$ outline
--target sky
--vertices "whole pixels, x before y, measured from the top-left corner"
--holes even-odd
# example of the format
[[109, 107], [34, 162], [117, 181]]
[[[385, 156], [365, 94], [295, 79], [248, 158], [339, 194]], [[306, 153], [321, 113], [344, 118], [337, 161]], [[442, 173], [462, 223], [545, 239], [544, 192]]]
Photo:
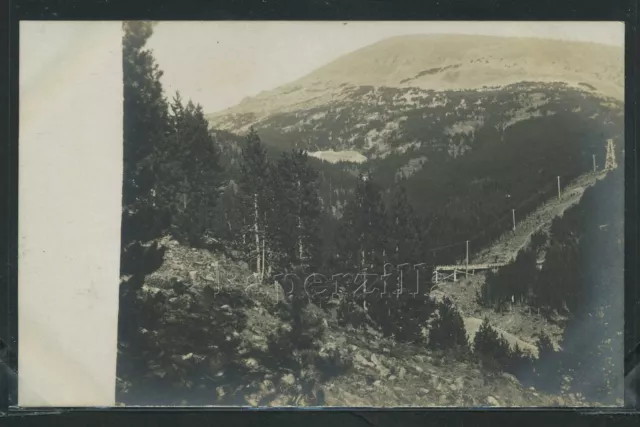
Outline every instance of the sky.
[[189, 99], [202, 105], [206, 113], [212, 113], [235, 105], [245, 98], [295, 80], [332, 61], [343, 55], [391, 36], [411, 34], [471, 34], [522, 37], [533, 37], [592, 42], [620, 46], [624, 46], [624, 24], [616, 22], [505, 22], [386, 21], [382, 22], [369, 21], [351, 22], [327, 21], [206, 21], [198, 22], [167, 21], [158, 23], [148, 44], [164, 74], [162, 82], [169, 98], [178, 90], [184, 99]]

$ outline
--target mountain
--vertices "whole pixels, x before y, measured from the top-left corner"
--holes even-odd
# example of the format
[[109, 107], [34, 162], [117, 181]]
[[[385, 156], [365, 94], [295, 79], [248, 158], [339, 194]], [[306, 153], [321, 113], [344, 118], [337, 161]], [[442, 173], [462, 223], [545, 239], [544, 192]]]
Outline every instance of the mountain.
[[[598, 93], [621, 101], [623, 93], [623, 73], [624, 51], [620, 48], [589, 43], [539, 39], [451, 35], [415, 35], [390, 38], [343, 56], [296, 81], [244, 100], [236, 107], [208, 116], [216, 128], [241, 131], [251, 124], [260, 124], [264, 126], [279, 121], [286, 126], [282, 133], [289, 133], [315, 127], [333, 118], [337, 109], [343, 113], [338, 116], [354, 127], [361, 126], [352, 130], [354, 138], [366, 126], [366, 122], [385, 119], [384, 114], [376, 116], [374, 108], [364, 122], [341, 107], [355, 100], [370, 106], [392, 103], [402, 110], [410, 110], [414, 107], [431, 108], [448, 105], [446, 97], [433, 96], [433, 92], [495, 89], [522, 82], [565, 82], [588, 93]], [[349, 139], [339, 134], [329, 135], [324, 144], [337, 146], [347, 144]], [[404, 127], [397, 120], [384, 130], [389, 133], [392, 126]], [[545, 100], [535, 98], [530, 101], [539, 103]], [[309, 114], [298, 115], [304, 110]]]
[[390, 38], [345, 55], [298, 80], [247, 99], [232, 108], [207, 116], [213, 128], [243, 135], [252, 125], [272, 150], [305, 149], [323, 165], [323, 192], [332, 198], [325, 200], [338, 217], [359, 172], [369, 173], [387, 190], [403, 178], [412, 204], [432, 222], [431, 246], [436, 247], [481, 236], [474, 244], [477, 249], [510, 227], [512, 209], [525, 216], [555, 193], [558, 175], [564, 185], [592, 169], [594, 157], [599, 168], [604, 164], [606, 140], [613, 139], [621, 159], [623, 142], [623, 49], [591, 43], [539, 39], [453, 35], [413, 35]]

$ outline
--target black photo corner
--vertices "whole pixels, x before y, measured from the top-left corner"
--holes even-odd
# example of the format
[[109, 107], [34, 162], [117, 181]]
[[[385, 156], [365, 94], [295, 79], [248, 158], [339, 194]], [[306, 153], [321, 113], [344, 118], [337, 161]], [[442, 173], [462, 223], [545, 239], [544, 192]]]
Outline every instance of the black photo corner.
[[[1, 140], [2, 184], [0, 192], [2, 199], [0, 237], [2, 267], [0, 271], [0, 412], [0, 425], [14, 426], [93, 425], [201, 425], [258, 426], [301, 425], [316, 426], [332, 424], [352, 426], [485, 425], [528, 425], [555, 424], [607, 426], [640, 425], [640, 301], [638, 203], [639, 182], [638, 173], [638, 103], [640, 99], [638, 88], [638, 69], [640, 62], [638, 25], [639, 21], [638, 3], [634, 0], [567, 0], [563, 1], [503, 0], [401, 0], [397, 1], [375, 0], [300, 0], [296, 1], [260, 0], [198, 1], [141, 0], [132, 2], [121, 0], [39, 0], [8, 0], [0, 6], [0, 91], [2, 101], [0, 105], [0, 128], [4, 136]], [[288, 302], [277, 302], [277, 315], [294, 326], [280, 330], [265, 339], [265, 345], [272, 354], [251, 353], [251, 360], [257, 360], [279, 375], [280, 381], [286, 383], [289, 378], [295, 378], [300, 389], [309, 388], [307, 393], [301, 392], [293, 399], [294, 403], [307, 402], [307, 407], [231, 408], [196, 407], [208, 404], [193, 390], [211, 387], [222, 405], [233, 406], [237, 400], [246, 403], [246, 396], [239, 397], [231, 390], [210, 379], [203, 382], [197, 376], [196, 362], [199, 355], [185, 340], [195, 342], [212, 338], [219, 339], [225, 344], [215, 349], [224, 355], [237, 351], [245, 344], [231, 330], [247, 328], [247, 319], [228, 308], [237, 304], [255, 304], [230, 291], [215, 296], [225, 298], [226, 305], [219, 309], [206, 309], [200, 302], [189, 299], [188, 281], [167, 279], [165, 295], [158, 296], [157, 300], [137, 299], [146, 276], [158, 270], [164, 259], [174, 253], [185, 257], [182, 247], [194, 247], [198, 254], [207, 250], [225, 252], [222, 263], [237, 256], [242, 259], [232, 266], [239, 271], [251, 271], [255, 278], [272, 274], [269, 269], [279, 269], [296, 277], [307, 274], [314, 268], [327, 268], [346, 269], [350, 266], [378, 262], [383, 264], [389, 251], [377, 249], [377, 234], [385, 227], [387, 210], [393, 212], [411, 212], [412, 196], [424, 189], [406, 180], [396, 179], [396, 172], [387, 173], [387, 181], [406, 183], [407, 189], [383, 191], [365, 174], [355, 175], [349, 172], [330, 170], [331, 166], [300, 152], [284, 153], [284, 149], [276, 143], [270, 149], [281, 155], [277, 160], [268, 158], [261, 140], [285, 138], [272, 129], [278, 126], [292, 125], [293, 115], [274, 114], [269, 130], [248, 131], [240, 138], [227, 131], [216, 131], [214, 137], [228, 140], [244, 148], [235, 154], [212, 152], [194, 143], [192, 149], [202, 156], [214, 156], [220, 163], [232, 158], [246, 161], [236, 170], [233, 185], [227, 185], [219, 197], [230, 207], [223, 213], [225, 221], [220, 224], [200, 212], [207, 210], [208, 196], [203, 196], [198, 186], [222, 186], [220, 176], [222, 168], [209, 174], [189, 175], [188, 167], [168, 162], [165, 157], [146, 152], [124, 153], [132, 159], [171, 164], [165, 168], [167, 180], [158, 179], [157, 187], [145, 193], [143, 180], [149, 178], [144, 169], [132, 167], [133, 161], [125, 162], [123, 206], [127, 204], [136, 215], [123, 215], [122, 230], [121, 276], [126, 276], [121, 286], [118, 340], [126, 350], [118, 361], [118, 373], [119, 381], [115, 399], [126, 404], [111, 408], [21, 408], [18, 404], [18, 380], [20, 373], [18, 346], [18, 225], [20, 220], [18, 208], [19, 95], [19, 21], [61, 21], [231, 21], [236, 20], [261, 21], [612, 21], [625, 23], [624, 58], [624, 113], [611, 121], [620, 126], [623, 140], [611, 134], [611, 140], [624, 141], [623, 147], [611, 145], [606, 154], [607, 162], [615, 162], [615, 153], [623, 153], [624, 174], [613, 174], [602, 180], [600, 190], [596, 187], [585, 190], [585, 204], [567, 212], [563, 218], [553, 222], [553, 232], [569, 246], [576, 235], [594, 245], [613, 245], [611, 237], [575, 229], [569, 224], [572, 218], [586, 227], [597, 221], [605, 222], [610, 218], [602, 214], [589, 217], [590, 207], [615, 200], [615, 195], [624, 191], [624, 222], [610, 227], [624, 233], [624, 299], [619, 308], [624, 310], [624, 332], [621, 338], [624, 349], [623, 365], [624, 369], [623, 404], [616, 407], [548, 407], [544, 404], [540, 407], [383, 408], [345, 407], [325, 406], [325, 391], [315, 385], [320, 379], [327, 381], [352, 368], [337, 349], [330, 349], [320, 362], [314, 359], [314, 378], [307, 384], [301, 378], [306, 378], [306, 354], [321, 351], [314, 341], [322, 326], [322, 320], [313, 319], [306, 305], [296, 302], [302, 299], [292, 291]], [[169, 135], [200, 135], [207, 134], [207, 124], [217, 120], [203, 113], [202, 109], [189, 101], [167, 95], [167, 101], [159, 101], [163, 94], [149, 90], [153, 105], [146, 113], [154, 117], [143, 119], [162, 121]], [[512, 377], [528, 385], [535, 385], [537, 391], [540, 378], [560, 389], [559, 382], [549, 372], [539, 369], [534, 376], [518, 376], [525, 364], [524, 349], [509, 351], [509, 345], [501, 341], [486, 319], [479, 327], [475, 343], [477, 349], [483, 345], [501, 347], [500, 351], [490, 349], [483, 357], [482, 365], [498, 364]], [[184, 312], [177, 322], [194, 319], [198, 326], [185, 337], [164, 336], [152, 344], [146, 336], [136, 335], [128, 325], [144, 326], [143, 330], [154, 330], [158, 323], [139, 316], [127, 315], [145, 305], [164, 304], [165, 300], [180, 306]], [[335, 310], [338, 322], [349, 331], [367, 322], [380, 329], [382, 335], [403, 341], [401, 345], [419, 339], [420, 331], [415, 322], [398, 316], [392, 322], [361, 313], [360, 306], [367, 307], [367, 302], [359, 301], [350, 306], [340, 305]], [[429, 263], [443, 267], [466, 262], [457, 259], [458, 254], [447, 253], [449, 240], [442, 236], [453, 236], [463, 254], [466, 236], [472, 234], [462, 222], [448, 226], [442, 219], [430, 228], [428, 222], [414, 219], [412, 212], [405, 221], [412, 224], [415, 235], [428, 236], [438, 245], [428, 246], [426, 252], [436, 254], [435, 248], [442, 251]], [[157, 368], [142, 367], [141, 358], [134, 352], [163, 354], [162, 343], [177, 343], [185, 356], [180, 356], [194, 364], [180, 369], [188, 384], [184, 394], [170, 399], [163, 396], [165, 385], [155, 377], [172, 376], [164, 367], [162, 357], [150, 357]], [[424, 304], [433, 304], [430, 310], [438, 310], [437, 326], [446, 323], [460, 333], [463, 338], [450, 332], [433, 335], [448, 349], [461, 349], [462, 360], [472, 357], [470, 349], [462, 349], [461, 341], [466, 342], [463, 319], [453, 306], [447, 297], [436, 303], [426, 299]], [[507, 269], [497, 271], [492, 265], [498, 266], [497, 257], [475, 265], [488, 265], [487, 280], [494, 284], [494, 288], [482, 287], [477, 296], [498, 312], [514, 302], [514, 295], [502, 295], [503, 285], [508, 280]], [[314, 251], [315, 239], [326, 222], [318, 212], [326, 208], [315, 203], [321, 197], [337, 197], [329, 203], [339, 203], [348, 226], [337, 224], [327, 233], [334, 241], [331, 246]], [[130, 38], [125, 40], [124, 53], [132, 63], [139, 60], [142, 68], [149, 66], [149, 85], [153, 86], [158, 73], [143, 51], [146, 27], [126, 27]], [[542, 296], [532, 306], [540, 312], [540, 308], [555, 304], [556, 312], [566, 308], [577, 312], [586, 300], [582, 297], [559, 302], [558, 292], [568, 293], [577, 288], [573, 281], [558, 279], [558, 283], [571, 283], [562, 291], [539, 292]], [[554, 253], [555, 248], [542, 233], [531, 236], [531, 244], [546, 248], [540, 252], [523, 251], [513, 262], [513, 271], [521, 267], [532, 275], [545, 274], [535, 272], [536, 255]], [[474, 199], [470, 203], [479, 211], [477, 222], [499, 220], [501, 227], [516, 227], [515, 212], [502, 219], [491, 204]], [[266, 193], [283, 208], [273, 208], [273, 215], [259, 203], [268, 203], [250, 197], [240, 200], [236, 206], [230, 190], [235, 185], [248, 194]], [[242, 229], [242, 243], [234, 241], [229, 250], [220, 248], [225, 244], [201, 231], [208, 228], [212, 220], [218, 237]], [[355, 247], [349, 244], [348, 238], [354, 230], [360, 230], [364, 227], [358, 219], [364, 216], [369, 214], [369, 233], [363, 232], [364, 238], [369, 246]], [[368, 368], [382, 370], [386, 378], [406, 376], [407, 369], [381, 368], [375, 357], [368, 356], [363, 364]], [[461, 165], [477, 183], [483, 180], [473, 175], [474, 168], [478, 167], [478, 174], [486, 172], [478, 165], [481, 160], [491, 158], [495, 153], [487, 151]], [[349, 181], [362, 204], [354, 208], [340, 192], [335, 193], [333, 186], [341, 185]], [[252, 378], [253, 370], [223, 360], [216, 362], [235, 375]], [[299, 215], [296, 223], [284, 220], [295, 203], [288, 204], [295, 196], [304, 207], [307, 216]], [[509, 197], [520, 197], [519, 202], [532, 212], [541, 201], [512, 189]], [[393, 306], [377, 301], [387, 313], [398, 307], [420, 321], [425, 321], [410, 304]], [[560, 182], [554, 174], [538, 179], [550, 181], [548, 191], [539, 197], [548, 197], [560, 192]], [[155, 203], [145, 205], [138, 202], [151, 193], [168, 206], [162, 215], [157, 213]], [[417, 265], [419, 257], [414, 257], [416, 248], [424, 249], [423, 239], [414, 239], [404, 255]], [[166, 230], [177, 230], [165, 246], [139, 244], [142, 241], [158, 240]], [[579, 367], [570, 367], [578, 382], [588, 382], [588, 369], [583, 361]], [[125, 74], [125, 90], [139, 87], [134, 75], [140, 68], [132, 67], [129, 75]], [[194, 210], [196, 218], [190, 217], [182, 207], [200, 197], [202, 209]], [[554, 354], [553, 345], [545, 335], [537, 340], [541, 358], [544, 349]], [[559, 248], [553, 270], [564, 274], [563, 265], [573, 262], [568, 258], [563, 258]], [[441, 177], [440, 172], [420, 172], [414, 161], [409, 173], [428, 178]], [[524, 124], [518, 134], [503, 132], [502, 137], [526, 140], [528, 130]], [[488, 243], [499, 236], [498, 232], [490, 232], [487, 236], [473, 237], [473, 242]], [[256, 178], [263, 169], [277, 171], [268, 176], [273, 188]], [[225, 329], [211, 331], [203, 318], [219, 320]], [[590, 128], [561, 134], [560, 138], [577, 136], [587, 138]], [[402, 241], [384, 238], [385, 244], [397, 252], [402, 250]], [[527, 182], [527, 178], [513, 173], [522, 188], [533, 188], [537, 183]], [[437, 284], [448, 270], [429, 269]], [[296, 236], [285, 231], [294, 228], [305, 220], [304, 232]], [[380, 380], [368, 377], [362, 381], [368, 387], [379, 387]], [[247, 223], [256, 230], [235, 222], [246, 218], [247, 212], [256, 217]], [[333, 177], [329, 184], [315, 185], [319, 175]], [[415, 77], [425, 78], [444, 70], [432, 68]], [[559, 124], [551, 119], [544, 124], [549, 127], [549, 137]], [[591, 152], [584, 159], [580, 158], [580, 166], [591, 167]], [[188, 184], [173, 185], [183, 174], [191, 179]], [[498, 133], [475, 135], [490, 142]], [[577, 248], [574, 256], [589, 256], [590, 251]], [[527, 153], [542, 156], [547, 145]], [[584, 105], [599, 113], [599, 107], [587, 100]], [[179, 401], [193, 403], [187, 407], [170, 406]], [[176, 153], [168, 137], [166, 153]], [[347, 256], [333, 260], [332, 255], [339, 250]], [[467, 260], [467, 275], [469, 264], [469, 240], [466, 240]], [[453, 281], [458, 279], [455, 275], [464, 273], [452, 267]], [[434, 191], [428, 195], [434, 198], [443, 197], [440, 192]], [[439, 216], [459, 206], [468, 206], [461, 203], [450, 210], [436, 211]], [[266, 211], [260, 219], [257, 214], [258, 206]], [[132, 181], [130, 193], [126, 193], [127, 179]], [[517, 154], [516, 150], [526, 150], [521, 146], [504, 155]], [[210, 293], [202, 292], [202, 299], [213, 298]], [[522, 290], [521, 300], [528, 299], [527, 292]], [[148, 134], [141, 137], [150, 140], [157, 136]], [[258, 227], [265, 227], [263, 233], [259, 239]], [[474, 197], [471, 189], [462, 196]], [[159, 407], [145, 406], [155, 403], [168, 406]], [[174, 312], [163, 312], [165, 317], [172, 317]], [[427, 393], [424, 388], [416, 388], [417, 393]], [[605, 260], [616, 265], [622, 260]], [[363, 88], [356, 96], [367, 95]], [[188, 159], [184, 163], [195, 164], [196, 160]], [[398, 265], [403, 258], [398, 256], [394, 260]], [[624, 190], [614, 184], [624, 182]], [[459, 401], [471, 405], [472, 399]], [[453, 187], [457, 184], [451, 180], [446, 182]], [[318, 165], [319, 174], [310, 165]], [[155, 110], [162, 103], [162, 113]], [[219, 205], [211, 208], [218, 214]], [[593, 146], [603, 147], [599, 140]], [[581, 171], [570, 171], [577, 177]], [[296, 340], [307, 344], [291, 344]], [[196, 265], [203, 260], [189, 261]], [[569, 96], [579, 96], [568, 90]], [[576, 121], [576, 127], [582, 126], [582, 122]], [[267, 269], [265, 257], [270, 257]], [[127, 377], [128, 381], [121, 381], [119, 377]], [[596, 161], [594, 156], [593, 165], [595, 174]], [[269, 253], [264, 247], [272, 245]], [[450, 384], [454, 393], [456, 383]], [[284, 361], [290, 364], [283, 370]], [[125, 141], [129, 137], [125, 128]], [[327, 148], [317, 145], [317, 150]], [[137, 115], [132, 121], [141, 120]], [[151, 396], [146, 400], [140, 396]], [[462, 102], [454, 97], [457, 104]], [[532, 282], [531, 287], [539, 286]], [[540, 166], [532, 161], [531, 165]]]

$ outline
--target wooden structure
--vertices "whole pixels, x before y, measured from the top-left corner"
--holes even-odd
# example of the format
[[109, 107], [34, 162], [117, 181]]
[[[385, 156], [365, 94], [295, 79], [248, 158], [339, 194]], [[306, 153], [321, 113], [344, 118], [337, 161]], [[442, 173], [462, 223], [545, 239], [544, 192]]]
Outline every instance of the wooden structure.
[[466, 278], [470, 274], [475, 274], [475, 271], [480, 270], [493, 270], [501, 267], [505, 265], [505, 263], [486, 263], [482, 264], [454, 265], [442, 265], [434, 267], [432, 281], [436, 284], [440, 282], [450, 280], [457, 281], [459, 276], [463, 274]]

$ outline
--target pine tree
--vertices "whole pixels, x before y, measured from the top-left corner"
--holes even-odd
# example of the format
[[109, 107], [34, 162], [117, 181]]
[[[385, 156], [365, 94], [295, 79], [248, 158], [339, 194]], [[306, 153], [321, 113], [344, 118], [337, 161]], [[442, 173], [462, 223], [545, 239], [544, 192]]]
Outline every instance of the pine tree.
[[120, 304], [118, 330], [120, 356], [118, 360], [118, 376], [126, 376], [144, 369], [144, 360], [140, 358], [146, 342], [139, 332], [144, 313], [139, 293], [146, 275], [159, 268], [163, 261], [164, 251], [157, 243], [146, 244], [161, 235], [168, 225], [167, 217], [156, 202], [157, 175], [159, 167], [158, 146], [162, 145], [170, 129], [167, 107], [160, 81], [162, 75], [150, 51], [144, 48], [153, 31], [151, 22], [125, 22], [123, 41], [124, 126], [123, 131], [123, 199], [121, 237], [121, 265]]
[[158, 147], [162, 145], [170, 130], [167, 105], [160, 80], [162, 73], [149, 50], [143, 48], [153, 31], [152, 24], [148, 22], [126, 22], [122, 25], [124, 30], [123, 47], [123, 82], [124, 86], [123, 145], [123, 208], [122, 241], [126, 251], [126, 245], [136, 241], [148, 241], [160, 234], [166, 224], [162, 222], [163, 216], [159, 214], [155, 201], [156, 179], [158, 172], [158, 162], [157, 155]]
[[302, 151], [296, 150], [290, 153], [283, 153], [273, 170], [271, 184], [273, 195], [273, 207], [270, 211], [268, 229], [278, 261], [278, 267], [281, 272], [290, 270], [290, 267], [300, 268], [307, 273], [310, 268], [318, 268], [321, 262], [321, 237], [320, 239], [322, 209], [319, 193], [318, 176], [316, 172], [308, 163], [307, 155]]
[[463, 348], [467, 346], [468, 342], [466, 331], [462, 317], [460, 313], [455, 307], [452, 300], [445, 298], [436, 304], [438, 315], [432, 323], [429, 335], [429, 347], [434, 348]]
[[556, 352], [553, 344], [550, 338], [546, 333], [542, 332], [537, 341], [538, 353], [538, 357], [533, 366], [535, 371], [534, 382], [536, 388], [546, 391], [556, 393], [560, 391], [562, 377], [564, 372], [561, 360], [561, 355]]
[[503, 368], [508, 365], [510, 353], [510, 346], [504, 337], [491, 327], [488, 318], [485, 318], [474, 338], [474, 353], [488, 366], [495, 368]]
[[389, 210], [390, 222], [389, 244], [391, 253], [391, 257], [396, 265], [404, 263], [417, 264], [421, 259], [420, 248], [419, 244], [420, 240], [420, 225], [419, 220], [408, 199], [406, 190], [401, 181], [396, 187], [393, 194]]
[[204, 117], [201, 106], [195, 105], [190, 101], [185, 106], [178, 92], [171, 103], [171, 132], [164, 145], [162, 153], [161, 184], [161, 196], [172, 214], [172, 225], [176, 236], [185, 238], [187, 242], [193, 245], [202, 245], [205, 240], [205, 235], [213, 226], [215, 206], [220, 194], [220, 188], [222, 184], [222, 170], [219, 150], [208, 129], [208, 123]]
[[265, 274], [265, 263], [267, 242], [265, 240], [266, 217], [268, 209], [270, 209], [268, 184], [269, 178], [269, 165], [266, 154], [266, 150], [256, 131], [252, 128], [246, 138], [246, 144], [242, 151], [241, 172], [239, 181], [240, 197], [245, 224], [242, 232], [245, 236], [246, 248], [249, 257], [254, 263], [256, 272], [262, 279]]
[[360, 174], [353, 198], [349, 201], [345, 209], [341, 230], [342, 235], [340, 253], [346, 257], [343, 263], [345, 271], [370, 271], [381, 270], [387, 258], [388, 244], [388, 225], [386, 207], [382, 198], [380, 187], [367, 176]]
[[623, 351], [623, 330], [624, 294], [622, 287], [624, 280], [624, 173], [616, 169], [593, 187], [586, 190], [574, 216], [582, 220], [574, 220], [566, 226], [574, 229], [579, 241], [575, 255], [577, 268], [575, 285], [580, 287], [567, 297], [572, 316], [565, 328], [561, 345], [564, 353], [563, 363], [571, 380], [571, 389], [593, 399], [605, 403], [614, 403], [623, 396], [623, 366], [621, 362]]

